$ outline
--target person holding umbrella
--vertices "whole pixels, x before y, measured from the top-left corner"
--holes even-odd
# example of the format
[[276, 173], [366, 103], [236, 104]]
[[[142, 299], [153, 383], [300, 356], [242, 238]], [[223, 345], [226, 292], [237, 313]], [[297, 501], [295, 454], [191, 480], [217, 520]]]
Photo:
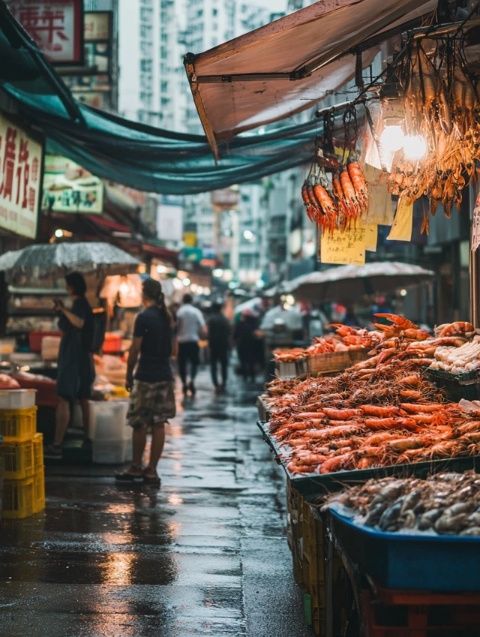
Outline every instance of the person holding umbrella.
[[84, 277], [78, 272], [73, 272], [65, 276], [67, 290], [73, 301], [71, 309], [66, 308], [61, 300], [55, 300], [55, 308], [59, 315], [58, 327], [62, 333], [58, 361], [57, 384], [58, 403], [56, 413], [56, 423], [54, 441], [46, 450], [45, 457], [53, 459], [62, 457], [62, 448], [65, 434], [70, 420], [72, 404], [79, 400], [82, 410], [84, 433], [84, 445], [88, 445], [90, 441], [89, 434], [89, 401], [95, 376], [92, 350], [94, 338], [94, 322], [92, 310], [85, 295], [87, 289]]

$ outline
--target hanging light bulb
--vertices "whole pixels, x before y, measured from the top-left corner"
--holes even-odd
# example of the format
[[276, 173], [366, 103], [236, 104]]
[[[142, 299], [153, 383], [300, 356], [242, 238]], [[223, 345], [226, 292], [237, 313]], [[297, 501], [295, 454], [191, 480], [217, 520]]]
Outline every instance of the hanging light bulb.
[[405, 136], [401, 126], [397, 124], [392, 125], [386, 125], [381, 133], [379, 141], [382, 151], [389, 154], [392, 154], [399, 150], [403, 145]]
[[426, 155], [427, 151], [427, 145], [426, 141], [424, 137], [420, 135], [407, 135], [404, 137], [403, 148], [404, 154], [406, 159], [410, 161], [419, 161]]

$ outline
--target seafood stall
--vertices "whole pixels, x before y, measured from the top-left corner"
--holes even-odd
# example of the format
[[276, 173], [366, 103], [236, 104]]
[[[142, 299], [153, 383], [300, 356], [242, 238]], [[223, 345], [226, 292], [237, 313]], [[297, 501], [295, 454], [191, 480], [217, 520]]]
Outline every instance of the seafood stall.
[[[370, 331], [336, 325], [337, 336], [349, 334], [349, 340], [362, 339], [369, 347], [366, 358], [335, 374], [272, 380], [261, 400], [269, 420], [259, 423], [262, 434], [287, 474], [290, 535], [296, 578], [308, 595], [313, 624], [318, 634], [339, 634], [324, 632], [337, 615], [332, 590], [347, 590], [356, 603], [357, 617], [374, 624], [373, 601], [360, 603], [366, 595], [364, 583], [375, 570], [364, 563], [375, 551], [366, 551], [353, 540], [345, 550], [340, 537], [344, 525], [349, 533], [351, 523], [339, 509], [324, 502], [345, 502], [353, 491], [345, 491], [346, 487], [361, 489], [365, 485], [397, 484], [400, 477], [409, 485], [419, 485], [446, 471], [466, 481], [460, 497], [468, 499], [463, 507], [453, 500], [446, 518], [436, 517], [425, 505], [412, 504], [409, 516], [410, 532], [416, 539], [410, 544], [403, 539], [404, 530], [400, 525], [393, 530], [401, 535], [402, 551], [409, 551], [412, 546], [421, 546], [425, 555], [430, 555], [428, 530], [446, 535], [452, 542], [440, 541], [434, 546], [445, 553], [444, 560], [455, 559], [456, 551], [477, 551], [480, 538], [477, 509], [480, 505], [475, 478], [473, 487], [464, 476], [476, 476], [465, 472], [480, 470], [480, 337], [470, 322], [457, 322], [439, 326], [432, 335], [404, 317], [382, 313], [376, 317], [385, 321]], [[480, 602], [480, 580], [474, 560], [466, 559], [462, 578], [454, 583], [455, 570], [450, 569], [449, 592], [467, 591]], [[431, 596], [439, 592], [413, 570], [416, 581], [374, 578], [385, 590], [427, 590]], [[402, 507], [397, 503], [375, 532], [390, 532], [393, 518]], [[365, 515], [366, 520], [379, 522], [384, 511], [376, 501], [374, 511]], [[450, 379], [447, 387], [436, 378], [439, 373]], [[333, 583], [333, 576], [343, 578], [343, 584]], [[367, 635], [384, 635], [372, 629]], [[440, 488], [435, 502], [444, 497]], [[457, 533], [466, 538], [454, 542]], [[460, 384], [467, 377], [471, 385]], [[450, 515], [459, 517], [450, 524]], [[374, 544], [379, 538], [368, 536]], [[457, 391], [452, 398], [452, 383]]]

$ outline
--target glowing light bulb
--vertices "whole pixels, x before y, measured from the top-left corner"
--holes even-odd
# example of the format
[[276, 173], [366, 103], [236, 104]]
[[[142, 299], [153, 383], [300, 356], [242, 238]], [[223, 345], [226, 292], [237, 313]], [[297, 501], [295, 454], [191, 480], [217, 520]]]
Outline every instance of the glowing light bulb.
[[406, 160], [415, 161], [419, 161], [426, 155], [427, 151], [427, 144], [425, 139], [420, 135], [408, 135], [404, 137], [403, 149]]
[[401, 125], [388, 125], [384, 127], [384, 128], [380, 136], [379, 142], [382, 150], [388, 153], [394, 153], [400, 149], [403, 146], [405, 137]]

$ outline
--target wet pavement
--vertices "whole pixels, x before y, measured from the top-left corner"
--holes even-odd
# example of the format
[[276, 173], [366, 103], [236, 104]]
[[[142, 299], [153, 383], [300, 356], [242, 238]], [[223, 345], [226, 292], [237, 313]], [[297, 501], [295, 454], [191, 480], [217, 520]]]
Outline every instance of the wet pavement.
[[285, 486], [281, 472], [274, 462], [256, 427], [255, 390], [236, 383], [226, 396], [214, 396], [206, 372], [200, 373], [198, 397], [186, 403], [168, 429], [168, 441], [160, 467], [162, 490], [145, 487], [116, 487], [107, 467], [54, 467], [47, 471], [47, 513], [29, 520], [0, 522], [0, 636], [102, 637], [194, 637], [198, 635], [266, 637], [310, 637], [310, 631], [304, 626], [301, 593], [292, 580], [291, 557], [285, 535]]

